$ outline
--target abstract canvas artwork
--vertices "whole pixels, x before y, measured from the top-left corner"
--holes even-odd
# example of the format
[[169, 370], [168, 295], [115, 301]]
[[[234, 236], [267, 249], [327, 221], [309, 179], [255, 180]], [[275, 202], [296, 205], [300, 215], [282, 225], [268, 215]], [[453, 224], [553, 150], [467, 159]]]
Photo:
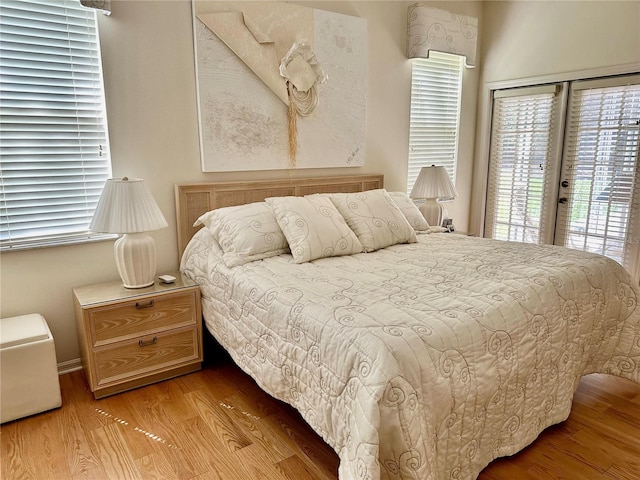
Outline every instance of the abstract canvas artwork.
[[[209, 172], [362, 166], [364, 162], [364, 148], [366, 129], [367, 71], [367, 28], [365, 19], [281, 2], [228, 2], [192, 0], [202, 171]], [[291, 123], [289, 118], [290, 76], [303, 79], [297, 83], [306, 84], [310, 76], [318, 74], [310, 113], [294, 115], [296, 158], [290, 156]], [[296, 62], [295, 51], [305, 52], [307, 62]], [[282, 73], [283, 58], [294, 59]], [[308, 99], [306, 90], [301, 95], [303, 101]]]

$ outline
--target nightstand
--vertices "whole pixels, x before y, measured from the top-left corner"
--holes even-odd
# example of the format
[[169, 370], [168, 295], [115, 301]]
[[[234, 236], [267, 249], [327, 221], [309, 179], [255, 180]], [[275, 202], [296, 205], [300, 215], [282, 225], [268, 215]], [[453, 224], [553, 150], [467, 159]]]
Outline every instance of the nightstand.
[[196, 283], [176, 272], [176, 281], [170, 285], [157, 282], [149, 287], [138, 289], [125, 289], [120, 282], [116, 282], [73, 288], [76, 320], [83, 367], [88, 384], [96, 399], [201, 369], [202, 358], [202, 331], [200, 289]]

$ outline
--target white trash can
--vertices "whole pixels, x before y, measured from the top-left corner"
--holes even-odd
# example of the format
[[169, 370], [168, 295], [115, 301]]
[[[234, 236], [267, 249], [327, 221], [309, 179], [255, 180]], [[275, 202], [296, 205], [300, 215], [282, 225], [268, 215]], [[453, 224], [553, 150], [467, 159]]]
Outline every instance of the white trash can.
[[62, 406], [62, 404], [54, 342], [53, 337], [45, 319], [39, 314], [30, 314], [0, 319], [0, 423], [6, 422]]

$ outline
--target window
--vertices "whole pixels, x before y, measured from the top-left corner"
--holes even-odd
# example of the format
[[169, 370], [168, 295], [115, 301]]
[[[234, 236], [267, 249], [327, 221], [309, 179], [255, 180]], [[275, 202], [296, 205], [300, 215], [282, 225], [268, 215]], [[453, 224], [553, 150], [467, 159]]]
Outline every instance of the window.
[[0, 11], [0, 241], [2, 250], [85, 241], [91, 237], [88, 228], [104, 184], [111, 174], [100, 57], [95, 11], [81, 6], [77, 0], [2, 0]]
[[556, 179], [551, 175], [553, 158], [551, 158], [556, 96], [556, 87], [552, 85], [538, 88], [522, 88], [495, 92], [491, 138], [489, 175], [487, 193], [487, 210], [485, 231], [488, 236], [495, 239], [541, 243], [545, 217], [545, 193], [549, 188], [549, 183]]
[[635, 277], [640, 278], [640, 74], [597, 79], [581, 80], [555, 85], [495, 91], [494, 96], [485, 223], [485, 235], [493, 238], [538, 243], [549, 243], [605, 255], [624, 265]]
[[572, 82], [569, 102], [562, 179], [566, 186], [562, 190], [562, 196], [567, 200], [558, 211], [556, 234], [558, 244], [605, 255], [626, 266], [634, 265], [638, 251], [638, 239], [640, 235], [640, 137], [640, 75], [619, 78]]
[[462, 73], [464, 57], [430, 51], [429, 59], [412, 59], [412, 77], [407, 192], [410, 192], [422, 166], [434, 165], [445, 166], [455, 185], [455, 180], [462, 83]]

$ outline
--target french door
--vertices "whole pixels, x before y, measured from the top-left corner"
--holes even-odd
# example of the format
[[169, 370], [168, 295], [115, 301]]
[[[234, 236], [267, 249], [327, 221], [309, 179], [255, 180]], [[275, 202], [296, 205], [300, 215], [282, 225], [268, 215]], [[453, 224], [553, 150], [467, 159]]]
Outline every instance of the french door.
[[539, 243], [550, 243], [606, 255], [623, 265], [640, 281], [640, 75], [625, 76], [494, 92], [491, 146], [485, 222], [485, 237]]

